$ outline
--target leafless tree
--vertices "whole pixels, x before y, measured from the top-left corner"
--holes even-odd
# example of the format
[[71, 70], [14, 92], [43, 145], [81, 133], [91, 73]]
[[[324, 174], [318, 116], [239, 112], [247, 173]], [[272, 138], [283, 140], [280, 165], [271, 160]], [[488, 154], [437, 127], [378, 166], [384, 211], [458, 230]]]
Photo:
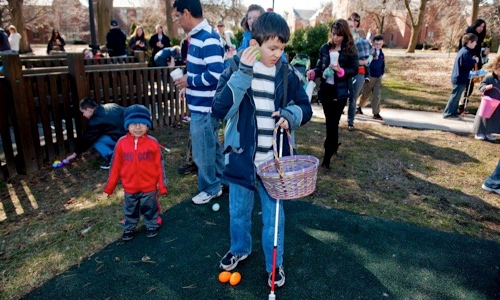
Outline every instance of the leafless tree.
[[408, 17], [410, 22], [411, 27], [411, 31], [410, 40], [406, 52], [409, 53], [414, 53], [416, 46], [419, 34], [422, 27], [426, 11], [426, 6], [429, 0], [421, 0], [417, 1], [407, 0], [403, 0], [406, 9], [408, 13]]

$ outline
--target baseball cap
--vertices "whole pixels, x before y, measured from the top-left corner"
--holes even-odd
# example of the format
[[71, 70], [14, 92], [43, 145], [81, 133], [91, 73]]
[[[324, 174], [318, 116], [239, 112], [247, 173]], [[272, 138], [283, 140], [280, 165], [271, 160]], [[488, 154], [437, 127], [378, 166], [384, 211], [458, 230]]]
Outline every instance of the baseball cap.
[[113, 18], [110, 22], [110, 25], [113, 26], [118, 26], [118, 21], [114, 19]]

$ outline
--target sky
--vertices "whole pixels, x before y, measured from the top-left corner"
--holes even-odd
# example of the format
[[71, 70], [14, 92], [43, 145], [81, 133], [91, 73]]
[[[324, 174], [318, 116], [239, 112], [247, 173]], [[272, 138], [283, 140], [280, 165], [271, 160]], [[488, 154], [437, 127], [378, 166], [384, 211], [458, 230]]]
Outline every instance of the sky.
[[[291, 12], [292, 8], [299, 9], [310, 9], [315, 10], [320, 8], [322, 3], [327, 3], [327, 0], [274, 0], [274, 4], [275, 12], [281, 14], [285, 11]], [[260, 5], [265, 9], [272, 7], [273, 0], [243, 0], [243, 4], [248, 7], [251, 4], [256, 4]]]

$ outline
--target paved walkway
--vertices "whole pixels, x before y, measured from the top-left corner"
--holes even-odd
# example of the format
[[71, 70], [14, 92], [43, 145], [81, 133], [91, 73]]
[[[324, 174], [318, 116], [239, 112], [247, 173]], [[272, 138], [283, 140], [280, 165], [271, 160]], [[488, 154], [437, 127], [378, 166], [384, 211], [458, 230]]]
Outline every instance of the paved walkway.
[[[374, 120], [371, 111], [371, 107], [362, 108], [364, 115], [356, 115], [354, 125], [359, 124], [363, 122], [408, 128], [419, 129], [437, 130], [461, 133], [472, 133], [473, 126], [475, 115], [467, 115], [461, 119], [444, 119], [441, 112], [430, 112], [396, 109], [392, 109], [382, 108], [380, 113], [384, 120], [382, 121]], [[324, 113], [321, 105], [314, 103], [312, 105], [314, 117], [324, 118]], [[347, 122], [347, 106], [342, 116], [341, 121]]]

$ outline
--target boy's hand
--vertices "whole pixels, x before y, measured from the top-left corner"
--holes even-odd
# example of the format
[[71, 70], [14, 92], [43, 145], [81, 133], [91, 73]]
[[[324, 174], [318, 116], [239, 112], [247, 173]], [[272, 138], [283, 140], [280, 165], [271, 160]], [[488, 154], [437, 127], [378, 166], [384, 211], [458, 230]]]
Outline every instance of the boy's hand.
[[484, 91], [485, 91], [489, 90], [493, 88], [493, 84], [490, 84], [486, 86], [485, 87]]
[[253, 66], [256, 59], [259, 53], [259, 52], [258, 48], [254, 46], [251, 46], [249, 47], [243, 51], [240, 62], [242, 63], [249, 66]]
[[477, 62], [475, 63], [479, 62], [479, 58], [477, 56], [473, 56], [473, 59]]
[[[280, 118], [278, 122], [277, 121], [277, 125], [284, 129], [289, 129], [289, 125], [287, 120], [283, 118]], [[272, 113], [271, 117], [278, 117], [280, 116], [280, 112], [278, 111], [276, 111]]]

